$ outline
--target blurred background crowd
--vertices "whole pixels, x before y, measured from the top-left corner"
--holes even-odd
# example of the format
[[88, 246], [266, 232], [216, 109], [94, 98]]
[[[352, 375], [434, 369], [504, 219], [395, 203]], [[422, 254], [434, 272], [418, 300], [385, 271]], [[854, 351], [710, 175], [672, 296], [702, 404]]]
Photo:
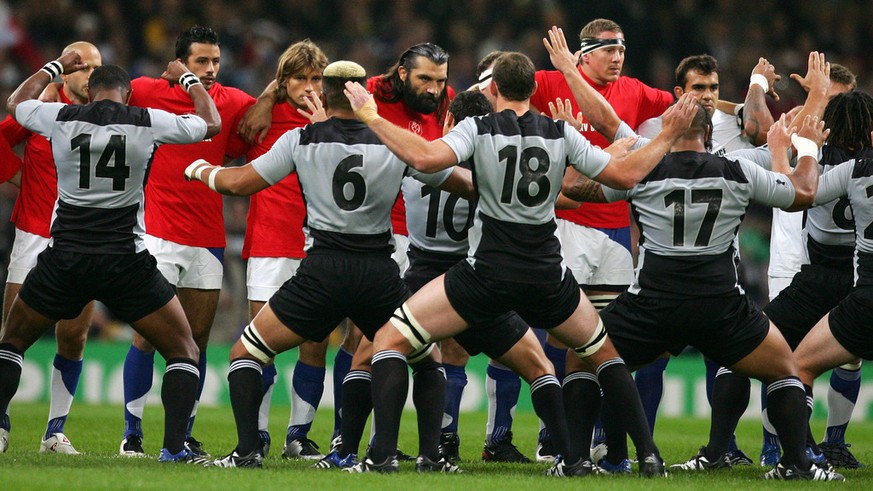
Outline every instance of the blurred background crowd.
[[[87, 40], [100, 47], [104, 63], [121, 64], [135, 76], [159, 76], [174, 55], [174, 41], [179, 31], [196, 23], [211, 26], [221, 34], [222, 60], [218, 81], [256, 95], [274, 76], [277, 58], [290, 43], [309, 37], [332, 59], [352, 59], [363, 65], [371, 76], [385, 71], [408, 46], [421, 42], [435, 42], [450, 51], [449, 84], [458, 90], [472, 85], [478, 60], [493, 49], [516, 50], [528, 54], [539, 68], [552, 69], [541, 40], [551, 25], [563, 26], [572, 46], [582, 25], [595, 18], [606, 17], [622, 25], [628, 45], [623, 74], [639, 78], [654, 87], [672, 91], [674, 69], [680, 59], [692, 54], [709, 53], [718, 58], [722, 99], [741, 102], [745, 96], [749, 73], [761, 55], [771, 60], [783, 78], [776, 86], [781, 101], [769, 101], [775, 116], [804, 100], [804, 92], [787, 75], [805, 72], [808, 51], [824, 51], [828, 60], [844, 64], [858, 76], [859, 89], [869, 91], [873, 85], [873, 4], [868, 0], [826, 0], [798, 2], [771, 0], [685, 0], [654, 2], [638, 0], [216, 0], [204, 1], [158, 0], [0, 0], [0, 100], [4, 101], [24, 78], [60, 53], [64, 46], [75, 40]], [[245, 199], [226, 200], [228, 244], [225, 287], [212, 338], [216, 340], [231, 340], [246, 321], [244, 265], [239, 258], [247, 208]], [[757, 210], [748, 216], [740, 232], [746, 285], [756, 298], [765, 302], [770, 210]], [[8, 220], [17, 191], [13, 185], [0, 185], [0, 271], [4, 275], [14, 231]], [[106, 314], [95, 316], [95, 329], [107, 336], [126, 335]]]

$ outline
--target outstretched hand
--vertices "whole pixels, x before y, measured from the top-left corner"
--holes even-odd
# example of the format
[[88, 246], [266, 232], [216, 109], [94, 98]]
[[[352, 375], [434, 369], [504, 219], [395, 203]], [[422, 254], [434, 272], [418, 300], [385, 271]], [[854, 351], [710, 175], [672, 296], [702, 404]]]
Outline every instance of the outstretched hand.
[[555, 68], [563, 73], [576, 69], [578, 58], [569, 49], [562, 29], [554, 26], [548, 31], [548, 39], [543, 38], [543, 42], [549, 54], [551, 61]]
[[355, 114], [363, 123], [368, 124], [379, 118], [378, 112], [374, 97], [362, 86], [358, 82], [346, 81], [345, 86], [344, 93], [348, 99]]
[[320, 97], [317, 93], [313, 93], [304, 97], [304, 101], [309, 111], [307, 111], [301, 108], [297, 108], [298, 113], [306, 117], [313, 123], [325, 121], [328, 119], [325, 109]]
[[662, 133], [666, 133], [677, 137], [686, 131], [690, 126], [698, 110], [699, 104], [690, 92], [686, 92], [678, 99], [676, 103], [669, 107], [662, 115]]
[[558, 98], [553, 102], [548, 103], [549, 110], [553, 118], [563, 120], [567, 122], [574, 127], [577, 131], [581, 131], [583, 122], [583, 116], [581, 112], [578, 112], [574, 117], [572, 113], [572, 107], [570, 99], [564, 99]]
[[614, 158], [621, 158], [626, 156], [631, 150], [633, 146], [638, 140], [639, 136], [633, 136], [629, 137], [626, 137], [615, 140], [612, 144], [605, 148], [604, 151], [610, 154]]
[[805, 76], [801, 76], [798, 74], [791, 74], [790, 78], [798, 82], [805, 91], [818, 90], [827, 91], [830, 85], [830, 63], [826, 62], [824, 54], [812, 50], [808, 57], [808, 70]]
[[767, 135], [767, 141], [768, 145], [771, 150], [787, 150], [791, 144], [791, 135], [795, 133], [795, 130], [789, 129], [791, 118], [788, 113], [783, 113], [781, 117], [769, 128]]
[[825, 122], [820, 120], [817, 116], [807, 115], [804, 119], [802, 125], [797, 132], [797, 136], [809, 139], [815, 143], [819, 148], [822, 146], [830, 132], [830, 129], [825, 128]]
[[63, 55], [56, 60], [62, 65], [63, 69], [62, 73], [67, 74], [86, 69], [90, 66], [83, 61], [80, 55], [77, 51], [73, 50]]

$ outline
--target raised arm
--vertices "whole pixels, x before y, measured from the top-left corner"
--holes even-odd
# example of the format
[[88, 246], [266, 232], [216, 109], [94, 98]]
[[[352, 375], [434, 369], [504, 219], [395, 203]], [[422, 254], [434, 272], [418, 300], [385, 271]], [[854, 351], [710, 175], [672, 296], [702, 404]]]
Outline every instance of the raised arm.
[[691, 93], [687, 92], [680, 97], [678, 101], [664, 112], [662, 129], [656, 138], [623, 158], [612, 158], [609, 163], [594, 179], [612, 188], [622, 190], [633, 187], [649, 174], [660, 161], [669, 151], [674, 142], [688, 129], [699, 107]]
[[162, 78], [171, 82], [180, 84], [186, 89], [194, 104], [195, 114], [203, 119], [207, 125], [207, 131], [204, 139], [210, 138], [218, 134], [221, 129], [221, 118], [216, 107], [214, 102], [197, 77], [179, 60], [175, 60], [168, 63], [166, 71], [162, 74]]
[[806, 116], [815, 116], [819, 118], [823, 116], [825, 108], [828, 102], [827, 95], [830, 85], [830, 64], [825, 61], [825, 57], [823, 53], [813, 51], [809, 53], [808, 62], [808, 70], [805, 77], [801, 77], [796, 74], [792, 74], [791, 78], [797, 81], [808, 92], [807, 97], [802, 109], [791, 123], [791, 127], [799, 127], [805, 120]]
[[797, 165], [792, 173], [786, 175], [795, 188], [795, 199], [788, 211], [795, 211], [805, 209], [813, 205], [818, 183], [818, 157], [819, 149], [826, 139], [830, 131], [824, 127], [824, 122], [815, 116], [806, 116], [796, 134], [792, 135], [792, 143], [797, 149]]
[[78, 52], [74, 51], [70, 51], [54, 61], [49, 62], [45, 66], [25, 80], [9, 97], [7, 103], [7, 111], [14, 117], [17, 106], [22, 102], [29, 100], [37, 99], [43, 91], [54, 78], [61, 74], [67, 74], [82, 70], [88, 67], [87, 63], [83, 62]]
[[583, 114], [590, 124], [609, 141], [613, 140], [621, 121], [615, 111], [605, 98], [586, 82], [577, 69], [577, 58], [569, 49], [562, 29], [553, 26], [548, 34], [548, 39], [544, 38], [543, 42], [556, 69], [563, 74]]
[[345, 86], [345, 94], [349, 100], [356, 116], [363, 122], [368, 125], [382, 142], [400, 159], [416, 170], [427, 173], [431, 173], [448, 168], [458, 163], [457, 157], [452, 149], [442, 140], [429, 141], [418, 135], [399, 127], [379, 116], [373, 96], [360, 83], [348, 81]]
[[189, 180], [198, 180], [204, 183], [212, 190], [224, 195], [243, 196], [249, 196], [271, 185], [255, 169], [250, 163], [240, 167], [225, 167], [215, 166], [202, 159], [198, 159], [190, 164], [184, 171], [185, 177]]
[[767, 132], [775, 120], [766, 105], [766, 94], [771, 94], [775, 100], [779, 99], [774, 87], [776, 82], [782, 78], [775, 72], [775, 67], [764, 58], [759, 58], [758, 64], [754, 67], [750, 79], [750, 83], [743, 109], [743, 135], [751, 143], [757, 147], [766, 143]]
[[796, 131], [789, 129], [789, 117], [787, 113], [783, 113], [779, 120], [774, 123], [768, 131], [767, 138], [768, 149], [771, 157], [771, 171], [788, 175], [794, 172], [790, 166], [788, 153], [791, 146], [791, 138]]

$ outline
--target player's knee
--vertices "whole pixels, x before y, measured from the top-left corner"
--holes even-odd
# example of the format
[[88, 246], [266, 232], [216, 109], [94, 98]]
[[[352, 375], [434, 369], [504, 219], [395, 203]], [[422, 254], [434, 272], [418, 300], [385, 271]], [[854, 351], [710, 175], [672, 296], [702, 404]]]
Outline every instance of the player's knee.
[[423, 366], [429, 362], [437, 363], [434, 359], [432, 355], [436, 346], [432, 343], [415, 350], [407, 356], [407, 362], [409, 365], [414, 367], [420, 364]]
[[327, 353], [327, 340], [320, 342], [306, 342], [300, 345], [299, 350], [299, 361], [311, 366], [324, 366]]
[[276, 352], [270, 348], [259, 332], [253, 321], [245, 327], [241, 336], [234, 348], [236, 356], [232, 353], [232, 358], [236, 358], [245, 355], [239, 352], [239, 348], [244, 349], [247, 355], [259, 361], [263, 364], [267, 363], [275, 357]]
[[390, 321], [389, 321], [396, 330], [409, 344], [412, 348], [413, 354], [427, 347], [431, 342], [431, 336], [419, 323], [412, 314], [405, 303], [394, 312]]
[[607, 334], [602, 320], [598, 317], [598, 321], [593, 334], [589, 340], [584, 344], [580, 346], [572, 348], [573, 350], [579, 358], [587, 358], [598, 352], [607, 342]]

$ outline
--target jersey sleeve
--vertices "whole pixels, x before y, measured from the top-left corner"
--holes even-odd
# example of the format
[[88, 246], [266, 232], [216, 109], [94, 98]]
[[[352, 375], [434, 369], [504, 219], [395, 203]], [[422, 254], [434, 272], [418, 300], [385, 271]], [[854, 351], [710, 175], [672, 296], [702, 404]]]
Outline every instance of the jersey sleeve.
[[570, 125], [564, 124], [564, 138], [567, 150], [567, 156], [569, 163], [581, 173], [590, 178], [596, 177], [608, 164], [611, 158], [609, 154], [602, 150], [594, 146], [583, 136]]
[[28, 100], [18, 104], [15, 113], [15, 119], [25, 128], [46, 137], [50, 137], [55, 125], [59, 111], [66, 105], [62, 103], [46, 103], [36, 100]]
[[239, 123], [249, 108], [254, 104], [256, 100], [247, 94], [244, 93], [240, 95], [242, 100], [240, 108], [231, 122], [229, 137], [225, 153], [226, 157], [233, 159], [246, 155], [246, 154], [252, 146], [244, 140], [237, 130]]
[[749, 149], [742, 149], [733, 151], [726, 154], [725, 156], [734, 160], [741, 158], [751, 161], [762, 168], [770, 171], [772, 164], [772, 159], [769, 148], [767, 145], [762, 146]]
[[674, 101], [674, 97], [672, 93], [658, 89], [650, 87], [639, 81], [640, 91], [640, 97], [639, 101], [640, 113], [640, 117], [643, 121], [651, 118], [660, 116]]
[[851, 160], [840, 164], [834, 167], [820, 176], [817, 190], [814, 202], [814, 206], [828, 203], [838, 198], [848, 194], [848, 185], [851, 177], [854, 171], [855, 160]]
[[784, 174], [772, 172], [764, 169], [754, 162], [744, 159], [737, 159], [744, 173], [747, 177], [751, 185], [752, 194], [751, 199], [756, 202], [765, 206], [781, 208], [787, 208], [791, 206], [794, 201], [795, 195], [795, 190], [792, 183]]
[[654, 139], [660, 132], [662, 128], [662, 120], [660, 116], [648, 119], [642, 122], [637, 129], [637, 133], [641, 136], [650, 139]]
[[617, 190], [601, 184], [601, 188], [607, 202], [624, 201], [628, 200], [630, 196], [630, 190]]
[[[639, 137], [630, 150], [636, 150], [648, 144], [651, 140], [651, 138], [644, 136], [633, 131], [627, 123], [621, 122], [614, 137], [614, 140], [629, 137]], [[658, 129], [655, 133], [653, 138], [657, 136], [658, 132], [660, 132], [660, 122], [658, 122]]]
[[450, 167], [434, 173], [424, 173], [408, 167], [408, 176], [413, 178], [429, 186], [436, 188], [442, 185], [454, 171], [454, 167]]
[[287, 132], [280, 137], [269, 151], [252, 161], [251, 165], [260, 176], [271, 185], [276, 183], [296, 170], [296, 168], [293, 158], [295, 152], [299, 144], [301, 128], [297, 128]]
[[441, 138], [452, 150], [455, 154], [457, 158], [457, 162], [462, 162], [472, 157], [474, 152], [474, 141], [477, 134], [476, 118], [467, 118], [458, 124], [447, 134]]
[[155, 140], [160, 143], [187, 144], [202, 141], [206, 134], [207, 130], [207, 125], [205, 121], [198, 116], [189, 114], [183, 115], [175, 115], [162, 110], [148, 108], [152, 124], [152, 129]]

